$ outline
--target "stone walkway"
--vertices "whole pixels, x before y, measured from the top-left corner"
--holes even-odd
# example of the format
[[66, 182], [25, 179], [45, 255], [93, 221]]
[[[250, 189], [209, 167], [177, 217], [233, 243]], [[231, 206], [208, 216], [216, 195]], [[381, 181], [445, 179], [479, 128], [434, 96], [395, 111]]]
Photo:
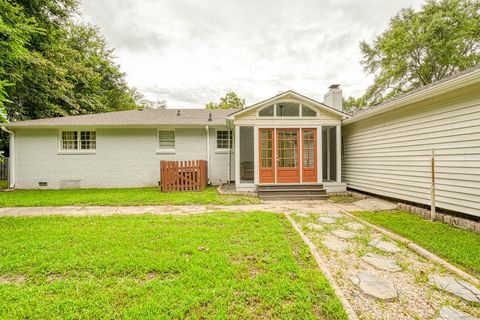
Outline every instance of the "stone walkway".
[[318, 210], [316, 214], [302, 211], [290, 215], [302, 229], [304, 233], [323, 255], [328, 269], [360, 319], [425, 319], [452, 320], [459, 319], [472, 320], [480, 317], [480, 290], [450, 273], [442, 267], [425, 259], [409, 249], [395, 242], [367, 226], [338, 211], [330, 210]]
[[368, 198], [356, 202], [355, 204], [334, 204], [327, 201], [274, 201], [257, 204], [224, 206], [206, 205], [166, 206], [79, 206], [57, 207], [26, 207], [0, 208], [0, 216], [31, 216], [54, 215], [79, 216], [96, 215], [131, 214], [178, 214], [182, 215], [195, 214], [217, 211], [234, 211], [238, 212], [259, 211], [264, 211], [282, 213], [289, 213], [298, 212], [313, 213], [321, 211], [328, 212], [333, 215], [338, 214], [340, 208], [348, 211], [371, 210], [390, 210], [396, 208], [395, 204], [384, 200], [373, 198]]

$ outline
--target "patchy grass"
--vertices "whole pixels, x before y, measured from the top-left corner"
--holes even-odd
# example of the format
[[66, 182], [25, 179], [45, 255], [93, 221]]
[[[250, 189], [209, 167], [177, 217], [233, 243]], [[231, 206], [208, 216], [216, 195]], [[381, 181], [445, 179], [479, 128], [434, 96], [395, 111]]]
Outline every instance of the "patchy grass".
[[201, 319], [209, 318], [253, 319], [279, 318], [290, 319], [347, 319], [344, 309], [298, 235], [282, 215], [261, 212], [245, 213], [219, 213], [188, 216], [120, 216], [64, 217], [58, 216], [27, 218], [23, 217], [0, 217], [0, 319], [27, 318], [77, 318], [88, 319], [109, 318], [144, 319]]
[[91, 205], [106, 206], [110, 205], [115, 206], [165, 205], [213, 204], [218, 205], [232, 205], [256, 203], [260, 201], [257, 197], [227, 195], [220, 195], [217, 191], [217, 189], [212, 187], [202, 192], [184, 192], [164, 193], [160, 192], [158, 188], [138, 188], [104, 189], [82, 189], [60, 190], [18, 190], [0, 193], [0, 207], [53, 206]]
[[352, 203], [357, 201], [361, 199], [351, 194], [337, 194], [335, 195], [330, 196], [329, 200], [332, 202], [337, 203]]
[[479, 252], [480, 244], [480, 235], [472, 232], [456, 228], [443, 223], [426, 220], [416, 215], [407, 212], [395, 210], [397, 211], [379, 212], [354, 212], [355, 215], [371, 223], [385, 228], [411, 240], [441, 257], [475, 275], [480, 276], [480, 256]]

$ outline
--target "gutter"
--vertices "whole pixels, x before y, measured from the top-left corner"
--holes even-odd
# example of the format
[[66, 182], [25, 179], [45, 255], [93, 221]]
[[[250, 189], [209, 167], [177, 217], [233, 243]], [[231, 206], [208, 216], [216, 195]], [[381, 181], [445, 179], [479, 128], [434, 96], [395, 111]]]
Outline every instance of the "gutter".
[[9, 152], [10, 156], [9, 163], [9, 178], [8, 176], [9, 184], [9, 189], [14, 189], [15, 187], [16, 182], [15, 167], [15, 134], [13, 131], [9, 130], [4, 126], [0, 128], [5, 132], [9, 134]]

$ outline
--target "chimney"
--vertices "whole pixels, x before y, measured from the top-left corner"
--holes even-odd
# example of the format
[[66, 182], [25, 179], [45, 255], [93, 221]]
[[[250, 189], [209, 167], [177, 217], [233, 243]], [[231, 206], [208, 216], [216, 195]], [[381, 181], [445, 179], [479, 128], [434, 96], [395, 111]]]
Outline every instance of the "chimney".
[[342, 94], [342, 90], [339, 88], [340, 84], [333, 84], [329, 86], [329, 90], [324, 96], [324, 104], [325, 104], [333, 108], [342, 112], [343, 110]]

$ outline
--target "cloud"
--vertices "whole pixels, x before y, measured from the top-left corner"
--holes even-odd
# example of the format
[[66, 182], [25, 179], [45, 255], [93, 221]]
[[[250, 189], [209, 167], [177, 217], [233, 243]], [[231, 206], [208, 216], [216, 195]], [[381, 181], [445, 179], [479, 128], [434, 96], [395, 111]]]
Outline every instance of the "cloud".
[[371, 82], [371, 77], [364, 74], [360, 62], [359, 42], [364, 39], [370, 41], [387, 27], [390, 18], [402, 7], [419, 7], [421, 0], [386, 1], [382, 0], [298, 0], [294, 2], [287, 0], [211, 0], [207, 1], [189, 0], [176, 1], [164, 0], [83, 0], [82, 9], [86, 21], [98, 25], [109, 43], [116, 49], [115, 53], [130, 85], [135, 86], [150, 99], [167, 99], [169, 107], [203, 107], [208, 101], [216, 101], [228, 91], [234, 90], [250, 104], [261, 100], [285, 90], [292, 89], [321, 100], [330, 83], [341, 83], [345, 95], [359, 96]]

